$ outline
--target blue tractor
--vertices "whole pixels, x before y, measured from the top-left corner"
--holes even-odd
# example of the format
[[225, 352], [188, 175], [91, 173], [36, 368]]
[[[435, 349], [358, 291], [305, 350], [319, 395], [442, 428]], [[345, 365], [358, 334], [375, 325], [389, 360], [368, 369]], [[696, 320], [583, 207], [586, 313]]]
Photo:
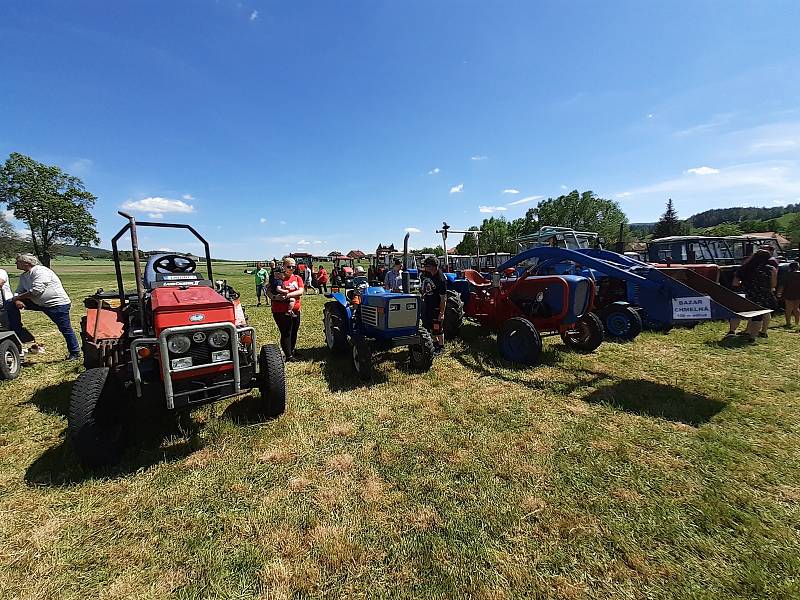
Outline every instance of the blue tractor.
[[333, 299], [326, 303], [323, 310], [323, 322], [326, 345], [335, 354], [350, 353], [355, 371], [361, 379], [368, 380], [372, 375], [373, 355], [377, 352], [390, 350], [399, 347], [408, 347], [410, 367], [417, 371], [428, 371], [432, 366], [434, 354], [433, 340], [429, 332], [419, 324], [421, 313], [421, 298], [416, 294], [389, 292], [380, 287], [368, 287], [365, 277], [357, 286], [344, 292], [334, 292], [326, 296]]

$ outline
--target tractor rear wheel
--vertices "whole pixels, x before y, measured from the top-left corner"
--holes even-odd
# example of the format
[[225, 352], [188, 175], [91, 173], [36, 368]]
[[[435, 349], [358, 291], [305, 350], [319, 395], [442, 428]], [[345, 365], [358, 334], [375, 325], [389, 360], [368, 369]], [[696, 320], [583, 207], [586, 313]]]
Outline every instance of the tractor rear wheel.
[[355, 371], [361, 380], [370, 380], [372, 376], [372, 353], [368, 342], [362, 338], [355, 338], [352, 344], [352, 359]]
[[630, 306], [614, 306], [602, 314], [605, 332], [608, 338], [619, 341], [631, 341], [637, 337], [641, 332], [642, 328], [642, 319], [637, 310]]
[[274, 344], [269, 344], [261, 347], [259, 355], [259, 367], [258, 384], [260, 395], [260, 408], [263, 415], [270, 418], [277, 417], [285, 411], [286, 403], [286, 387], [284, 361], [280, 348]]
[[68, 413], [68, 432], [74, 448], [81, 462], [90, 467], [95, 467], [117, 463], [120, 457], [125, 443], [123, 420], [125, 405], [125, 391], [121, 383], [107, 366], [85, 370], [73, 384]]
[[446, 339], [452, 339], [458, 336], [459, 331], [463, 323], [464, 313], [464, 304], [458, 292], [451, 290], [447, 292], [447, 297], [443, 327], [443, 331]]
[[0, 380], [11, 380], [17, 378], [20, 372], [21, 366], [21, 361], [19, 349], [12, 339], [6, 339], [0, 342]]
[[336, 354], [341, 354], [347, 351], [348, 347], [346, 328], [346, 320], [347, 318], [345, 309], [338, 301], [334, 301], [325, 303], [323, 311], [323, 324], [326, 344], [330, 351]]
[[581, 352], [591, 352], [598, 348], [604, 340], [604, 334], [603, 325], [598, 316], [593, 313], [587, 313], [579, 318], [574, 328], [565, 331], [561, 333], [562, 340], [568, 348]]
[[531, 321], [521, 317], [514, 317], [504, 322], [497, 336], [498, 347], [500, 355], [506, 360], [530, 366], [538, 364], [542, 350], [542, 341], [539, 333]]
[[409, 359], [410, 365], [413, 370], [424, 372], [429, 371], [433, 363], [434, 355], [434, 346], [431, 334], [424, 327], [419, 327], [419, 335], [421, 343], [416, 345], [409, 346]]

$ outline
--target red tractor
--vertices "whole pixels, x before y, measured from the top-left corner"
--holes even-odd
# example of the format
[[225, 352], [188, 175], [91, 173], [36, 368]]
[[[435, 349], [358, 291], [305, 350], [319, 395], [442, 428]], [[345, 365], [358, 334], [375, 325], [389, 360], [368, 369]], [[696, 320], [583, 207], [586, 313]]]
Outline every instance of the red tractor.
[[[127, 418], [134, 398], [137, 404], [151, 398], [168, 411], [187, 411], [198, 406], [234, 396], [254, 388], [260, 389], [259, 412], [267, 417], [276, 417], [285, 411], [286, 393], [283, 357], [278, 346], [270, 344], [257, 349], [255, 329], [248, 324], [236, 292], [224, 282], [214, 282], [208, 242], [190, 225], [149, 222], [139, 222], [138, 226], [187, 229], [204, 245], [206, 276], [199, 272], [195, 260], [185, 255], [162, 253], [151, 255], [142, 274], [135, 218], [120, 212], [129, 221], [112, 240], [118, 291], [105, 292], [101, 289], [84, 300], [87, 312], [81, 323], [85, 371], [77, 379], [72, 389], [68, 417], [68, 432], [76, 452], [84, 464], [95, 466], [117, 462], [124, 448]], [[136, 283], [136, 293], [127, 293], [124, 287], [117, 241], [130, 231]]]

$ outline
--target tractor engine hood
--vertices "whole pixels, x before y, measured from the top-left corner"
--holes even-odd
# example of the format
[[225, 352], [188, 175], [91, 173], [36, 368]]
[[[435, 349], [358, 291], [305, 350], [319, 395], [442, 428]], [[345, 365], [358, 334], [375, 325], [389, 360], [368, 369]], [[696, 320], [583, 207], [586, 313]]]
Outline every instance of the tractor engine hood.
[[162, 287], [154, 289], [151, 294], [151, 304], [156, 335], [168, 327], [188, 326], [212, 323], [232, 323], [236, 322], [234, 304], [211, 288], [204, 286], [194, 286], [190, 287]]

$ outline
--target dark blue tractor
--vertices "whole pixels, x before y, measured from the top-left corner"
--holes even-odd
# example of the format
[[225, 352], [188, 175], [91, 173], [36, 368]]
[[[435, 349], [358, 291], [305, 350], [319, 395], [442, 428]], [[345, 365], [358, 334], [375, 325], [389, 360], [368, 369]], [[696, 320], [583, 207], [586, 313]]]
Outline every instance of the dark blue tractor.
[[323, 320], [326, 345], [335, 354], [350, 353], [356, 373], [363, 379], [369, 379], [372, 374], [373, 354], [399, 347], [408, 347], [410, 364], [413, 370], [426, 371], [432, 367], [434, 352], [431, 334], [419, 324], [421, 312], [421, 298], [415, 294], [389, 292], [380, 287], [370, 287], [364, 282], [352, 289], [327, 294], [332, 300], [324, 305]]

